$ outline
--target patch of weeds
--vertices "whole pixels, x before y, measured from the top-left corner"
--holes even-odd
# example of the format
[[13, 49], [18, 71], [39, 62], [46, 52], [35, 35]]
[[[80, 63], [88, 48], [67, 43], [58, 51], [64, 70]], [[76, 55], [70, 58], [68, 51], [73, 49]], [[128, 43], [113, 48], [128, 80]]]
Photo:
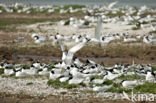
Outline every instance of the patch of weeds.
[[20, 67], [27, 69], [30, 69], [30, 66], [25, 64]]
[[105, 85], [109, 85], [113, 84], [113, 81], [111, 80], [108, 80], [104, 81], [104, 83]]
[[145, 82], [144, 84], [135, 86], [134, 89], [135, 94], [136, 93], [140, 92], [141, 93], [151, 93], [156, 94], [156, 84], [155, 83]]
[[0, 75], [3, 74], [4, 74], [4, 69], [2, 68], [0, 68]]
[[139, 30], [141, 28], [139, 27], [132, 27], [132, 30]]
[[131, 89], [126, 88], [122, 88], [121, 84], [117, 83], [113, 83], [113, 87], [107, 90], [107, 92], [121, 93], [124, 91], [124, 92], [129, 93], [131, 92]]
[[123, 91], [127, 93], [131, 93], [132, 90], [127, 88], [117, 88], [113, 87], [109, 89], [108, 88], [107, 92], [118, 93], [123, 93]]
[[77, 85], [75, 84], [68, 84], [68, 82], [61, 82], [57, 79], [58, 80], [48, 80], [47, 84], [50, 86], [54, 87], [55, 88], [67, 88], [68, 89], [77, 88]]
[[89, 25], [89, 21], [85, 21], [84, 25]]
[[89, 87], [92, 88], [93, 88], [94, 83], [93, 85], [93, 83], [89, 83]]
[[90, 78], [91, 80], [96, 79], [103, 79], [103, 76], [95, 75], [94, 75], [90, 76]]
[[89, 83], [89, 87], [93, 88], [93, 85], [100, 86], [110, 85], [114, 83], [113, 82], [112, 80], [106, 80], [106, 82], [105, 80], [103, 84], [99, 84]]
[[7, 69], [15, 69], [15, 67], [14, 67], [10, 66], [12, 67], [7, 67]]
[[156, 71], [156, 66], [152, 66], [152, 71]]
[[142, 79], [142, 78], [134, 74], [135, 75], [126, 75], [128, 76], [123, 75], [118, 78], [118, 79], [125, 80], [131, 80]]
[[67, 20], [64, 25], [69, 25], [70, 21], [68, 20]]
[[25, 85], [32, 85], [34, 83], [31, 82], [29, 82]]
[[80, 84], [82, 87], [86, 87], [86, 84], [84, 83], [80, 83]]
[[15, 77], [15, 74], [10, 74], [12, 75], [2, 75], [2, 77], [6, 78], [11, 77]]
[[38, 69], [38, 72], [42, 71], [42, 69]]
[[152, 34], [152, 33], [156, 34], [156, 31], [151, 31], [148, 33]]
[[84, 5], [66, 5], [62, 8], [66, 10], [70, 8], [71, 7], [74, 9], [84, 8], [86, 6]]
[[131, 67], [128, 69], [138, 69], [135, 67]]

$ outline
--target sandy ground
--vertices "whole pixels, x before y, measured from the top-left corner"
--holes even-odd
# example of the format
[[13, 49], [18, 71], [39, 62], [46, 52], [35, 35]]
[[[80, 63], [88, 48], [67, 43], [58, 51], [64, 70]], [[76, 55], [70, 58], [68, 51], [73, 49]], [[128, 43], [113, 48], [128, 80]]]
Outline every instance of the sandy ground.
[[[63, 34], [64, 35], [81, 34], [86, 34], [92, 37], [94, 37], [95, 27], [95, 26], [87, 28], [81, 29], [74, 27], [72, 26], [74, 25], [69, 25], [65, 26], [61, 25], [58, 21], [57, 23], [51, 22], [46, 22], [42, 23], [38, 23], [30, 25], [26, 25], [26, 26], [24, 25], [19, 27], [19, 29], [24, 29], [22, 28], [29, 30], [33, 30], [37, 33], [43, 32], [40, 34], [46, 35], [44, 34], [55, 35], [57, 33]], [[133, 35], [138, 34], [148, 34], [151, 30], [150, 26], [149, 28], [144, 28], [137, 30], [132, 30], [131, 28], [135, 26], [133, 25], [126, 25], [121, 23], [123, 22], [118, 22], [116, 23], [103, 23], [102, 34], [107, 34], [111, 33], [109, 34], [116, 33], [128, 33]], [[96, 23], [95, 24], [96, 26]]]
[[[123, 103], [128, 102], [126, 103], [130, 103], [132, 102], [125, 99], [123, 99], [123, 94], [113, 93], [107, 93], [103, 92], [99, 93], [89, 92], [89, 90], [87, 88], [82, 88], [73, 90], [59, 89], [55, 89], [47, 85], [47, 77], [41, 77], [35, 78], [34, 76], [30, 77], [21, 78], [7, 77], [0, 76], [0, 103]], [[138, 103], [150, 103], [145, 101], [143, 102], [135, 102]], [[31, 85], [27, 85], [27, 83], [31, 83], [29, 82], [33, 83]], [[80, 91], [83, 90], [84, 90], [84, 92]], [[150, 102], [153, 103], [155, 102]], [[85, 90], [86, 89], [86, 92]]]

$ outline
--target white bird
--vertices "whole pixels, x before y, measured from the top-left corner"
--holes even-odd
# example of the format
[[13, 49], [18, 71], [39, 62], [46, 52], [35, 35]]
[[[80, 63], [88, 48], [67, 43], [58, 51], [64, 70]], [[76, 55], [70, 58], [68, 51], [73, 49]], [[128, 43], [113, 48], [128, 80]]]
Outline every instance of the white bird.
[[101, 86], [103, 87], [97, 86], [93, 87], [93, 91], [100, 92], [104, 92], [111, 88], [113, 85], [110, 85], [106, 86]]
[[[66, 58], [64, 60], [66, 65], [70, 65], [72, 62], [73, 57], [75, 53], [79, 50], [86, 44], [87, 40], [85, 39], [84, 38], [83, 42], [80, 43], [76, 45], [70, 49], [69, 50], [66, 56], [65, 57], [65, 53], [63, 53], [63, 56]], [[64, 51], [64, 47], [62, 43], [59, 43], [62, 49], [62, 51]]]
[[44, 68], [43, 71], [38, 72], [39, 75], [49, 75], [50, 72], [49, 72], [47, 68]]
[[62, 74], [55, 74], [53, 70], [50, 72], [50, 74], [49, 78], [53, 80], [55, 80], [59, 78], [59, 76], [60, 78]]
[[63, 77], [59, 79], [60, 82], [64, 82], [68, 81], [70, 77]]
[[83, 82], [84, 80], [84, 78], [74, 78], [74, 77], [67, 82], [70, 84], [79, 84]]
[[40, 44], [38, 43], [42, 43], [46, 41], [46, 37], [35, 35], [37, 36], [34, 36], [35, 43]]
[[38, 62], [34, 62], [36, 63], [33, 63], [31, 67], [33, 66], [33, 67], [37, 68], [41, 68], [41, 64]]
[[83, 64], [77, 57], [75, 58], [74, 59], [74, 64], [75, 64], [79, 67], [81, 67]]
[[15, 73], [14, 69], [9, 69], [5, 68], [4, 71], [5, 76], [6, 75], [10, 75]]
[[25, 72], [19, 71], [17, 72], [16, 72], [15, 76], [18, 77], [28, 76], [29, 75]]
[[146, 81], [155, 81], [156, 79], [152, 73], [148, 71], [146, 77]]
[[100, 40], [102, 27], [102, 18], [100, 16], [98, 19], [97, 26], [95, 30], [95, 38], [98, 40]]
[[113, 2], [108, 5], [108, 8], [111, 9], [119, 2], [117, 1], [115, 2]]
[[107, 71], [108, 74], [104, 77], [104, 79], [113, 80], [121, 76], [122, 74], [123, 73], [117, 74], [112, 74], [111, 72]]
[[136, 38], [130, 38], [126, 37], [125, 39], [124, 37], [124, 42], [136, 42], [137, 41]]
[[136, 86], [138, 84], [137, 80], [133, 80], [135, 81], [124, 81], [122, 82], [122, 86], [125, 88], [130, 88]]
[[93, 81], [92, 79], [92, 83], [97, 84], [103, 84], [104, 83], [104, 79], [94, 79]]
[[29, 75], [36, 75], [37, 73], [37, 69], [35, 68], [33, 69], [23, 69], [20, 71]]

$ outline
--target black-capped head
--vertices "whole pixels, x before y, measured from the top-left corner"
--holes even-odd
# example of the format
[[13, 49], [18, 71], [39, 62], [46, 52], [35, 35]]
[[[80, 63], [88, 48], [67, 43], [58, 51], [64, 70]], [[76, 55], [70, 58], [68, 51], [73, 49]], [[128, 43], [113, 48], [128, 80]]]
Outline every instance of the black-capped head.
[[68, 65], [67, 70], [70, 70], [70, 67]]
[[74, 57], [73, 60], [75, 61], [77, 58], [78, 57]]
[[81, 34], [80, 36], [79, 34], [78, 39], [82, 38]]
[[54, 71], [52, 69], [51, 73], [54, 74]]
[[54, 38], [57, 39], [57, 36], [55, 34]]
[[69, 80], [73, 79], [73, 76], [71, 76], [70, 75]]
[[4, 63], [1, 63], [0, 65], [3, 66], [4, 66]]
[[31, 67], [35, 67], [34, 66], [32, 63]]
[[91, 62], [87, 59], [86, 62], [88, 64]]
[[96, 68], [94, 67], [96, 66], [91, 66], [92, 69]]
[[75, 67], [73, 64], [69, 67], [73, 67], [71, 68]]
[[34, 36], [34, 37], [37, 41], [39, 38], [39, 36]]
[[24, 65], [23, 69], [27, 69], [26, 68]]

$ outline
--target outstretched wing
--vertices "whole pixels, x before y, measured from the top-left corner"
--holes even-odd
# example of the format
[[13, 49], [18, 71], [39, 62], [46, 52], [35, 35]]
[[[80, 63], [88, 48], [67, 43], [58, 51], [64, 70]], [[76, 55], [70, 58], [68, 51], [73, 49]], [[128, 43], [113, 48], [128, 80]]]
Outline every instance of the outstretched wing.
[[76, 45], [70, 49], [69, 50], [65, 61], [67, 65], [70, 65], [72, 61], [74, 54], [84, 46], [86, 44], [83, 42], [81, 43], [80, 43]]
[[61, 48], [62, 52], [65, 52], [65, 48], [63, 44], [61, 43], [59, 43]]
[[118, 2], [116, 1], [111, 3], [108, 5], [108, 7], [109, 9], [113, 8]]
[[64, 61], [66, 57], [65, 46], [61, 43], [63, 42], [59, 41], [59, 44], [61, 48], [62, 54], [62, 61]]
[[95, 37], [96, 39], [100, 40], [102, 27], [102, 18], [100, 16], [98, 19], [97, 26], [95, 30]]

